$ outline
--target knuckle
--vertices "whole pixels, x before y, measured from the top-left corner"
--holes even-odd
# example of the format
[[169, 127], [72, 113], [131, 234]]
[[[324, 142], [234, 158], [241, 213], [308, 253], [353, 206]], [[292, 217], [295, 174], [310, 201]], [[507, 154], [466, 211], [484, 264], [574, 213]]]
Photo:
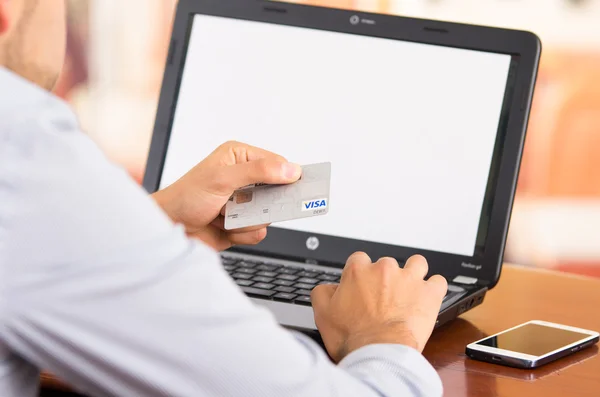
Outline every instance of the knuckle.
[[429, 268], [428, 262], [427, 262], [426, 258], [421, 255], [414, 255], [409, 259], [411, 267], [416, 268], [425, 272], [427, 272]]
[[262, 241], [266, 236], [266, 229], [262, 229], [254, 231], [252, 236], [252, 240], [254, 243], [258, 243]]
[[360, 268], [366, 264], [370, 263], [371, 261], [367, 254], [363, 252], [356, 252], [350, 256], [346, 264], [346, 268], [350, 269], [354, 269], [356, 270]]
[[424, 256], [420, 255], [417, 254], [417, 255], [412, 256], [411, 259], [414, 263], [427, 266], [428, 264], [426, 259]]
[[240, 142], [233, 140], [229, 140], [222, 145], [220, 146], [229, 149], [237, 146], [240, 145]]
[[430, 283], [437, 284], [442, 287], [443, 287], [447, 288], [448, 286], [447, 279], [440, 275], [434, 275], [429, 279]]
[[397, 260], [393, 258], [389, 257], [384, 257], [380, 259], [379, 259], [377, 263], [379, 265], [383, 267], [396, 268], [400, 267], [399, 266]]
[[221, 153], [228, 152], [234, 147], [234, 143], [231, 141], [227, 141], [218, 146], [214, 153]]
[[390, 257], [382, 257], [376, 262], [381, 263], [397, 262], [394, 258]]
[[224, 171], [224, 170], [219, 169], [221, 170], [216, 171], [214, 175], [214, 177], [211, 181], [211, 183], [214, 189], [215, 190], [219, 192], [229, 190], [230, 188], [227, 176]]
[[385, 257], [378, 260], [375, 267], [383, 277], [390, 277], [399, 271], [399, 266], [397, 261], [393, 258]]
[[428, 281], [427, 280], [427, 285], [431, 288], [435, 289], [437, 291], [441, 294], [446, 292], [448, 287], [448, 284], [446, 279], [440, 275], [435, 275], [431, 277], [430, 277]]
[[318, 285], [314, 288], [313, 288], [310, 294], [312, 302], [313, 301], [320, 299], [318, 297], [320, 293], [323, 288], [323, 285]]
[[261, 159], [255, 162], [255, 172], [257, 173], [256, 178], [261, 179], [261, 183], [263, 178], [265, 180], [270, 180], [271, 176], [274, 174], [273, 170], [273, 166], [272, 162], [271, 162], [266, 159]]
[[244, 233], [229, 235], [228, 238], [231, 243], [237, 245], [241, 244], [244, 245], [254, 245], [260, 243], [266, 237], [266, 233], [260, 230], [253, 231]]
[[258, 164], [259, 172], [264, 175], [266, 176], [270, 176], [273, 174], [274, 164], [271, 162], [265, 159], [264, 159], [258, 162]]
[[359, 273], [362, 266], [362, 265], [360, 262], [356, 261], [352, 261], [347, 264], [345, 270], [348, 273], [352, 275], [355, 275]]
[[355, 252], [350, 256], [348, 260], [348, 264], [353, 263], [368, 263], [371, 261], [368, 255], [364, 252]]
[[323, 310], [327, 303], [327, 295], [328, 297], [326, 286], [321, 285], [316, 287], [311, 291], [310, 296], [311, 302], [315, 313], [323, 311]]

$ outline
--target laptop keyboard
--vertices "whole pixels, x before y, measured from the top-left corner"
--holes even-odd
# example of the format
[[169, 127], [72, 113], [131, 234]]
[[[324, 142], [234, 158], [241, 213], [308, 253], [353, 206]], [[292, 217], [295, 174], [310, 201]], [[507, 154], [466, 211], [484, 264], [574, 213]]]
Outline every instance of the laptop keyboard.
[[[222, 256], [222, 261], [225, 269], [247, 296], [309, 306], [311, 305], [310, 296], [311, 290], [316, 286], [322, 284], [339, 284], [341, 274], [332, 271], [318, 270], [310, 268], [305, 268], [301, 265], [295, 266], [279, 264], [267, 263], [249, 259], [240, 259]], [[444, 302], [464, 294], [464, 289], [450, 284]]]
[[279, 264], [268, 264], [257, 261], [245, 259], [241, 260], [229, 257], [223, 257], [222, 261], [225, 269], [247, 295], [253, 297], [303, 305], [311, 305], [310, 296], [311, 290], [316, 286], [322, 284], [337, 284], [340, 280], [340, 274], [333, 272], [306, 268]]

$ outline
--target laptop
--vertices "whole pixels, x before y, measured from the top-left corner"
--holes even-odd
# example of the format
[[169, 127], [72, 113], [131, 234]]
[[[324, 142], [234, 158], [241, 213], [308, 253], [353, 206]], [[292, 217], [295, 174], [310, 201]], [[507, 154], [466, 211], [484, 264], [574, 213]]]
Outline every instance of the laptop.
[[423, 254], [430, 264], [430, 274], [443, 274], [450, 284], [435, 327], [439, 327], [482, 303], [486, 292], [496, 285], [500, 276], [505, 244], [541, 49], [540, 41], [534, 34], [527, 32], [276, 2], [240, 0], [179, 0], [143, 186], [152, 193], [173, 183], [225, 141], [235, 140], [273, 151], [298, 164], [331, 163], [330, 212], [325, 216], [284, 222], [269, 227], [267, 239], [255, 246], [238, 246], [221, 253], [225, 269], [252, 300], [272, 311], [282, 326], [309, 332], [316, 330], [309, 292], [320, 283], [337, 283], [348, 256], [362, 250], [372, 258], [393, 257], [402, 266], [411, 255]]

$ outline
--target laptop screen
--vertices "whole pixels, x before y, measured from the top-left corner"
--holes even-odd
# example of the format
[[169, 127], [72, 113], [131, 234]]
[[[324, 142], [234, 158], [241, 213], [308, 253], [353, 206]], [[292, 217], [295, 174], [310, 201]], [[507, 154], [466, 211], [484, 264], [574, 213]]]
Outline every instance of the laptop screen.
[[505, 98], [510, 85], [511, 56], [456, 48], [203, 15], [195, 15], [191, 28], [186, 59], [160, 185], [162, 189], [179, 178], [226, 140], [237, 140], [275, 152], [298, 164], [333, 163], [329, 215], [280, 223], [275, 227], [472, 257], [484, 243], [494, 185], [493, 161], [498, 150]]

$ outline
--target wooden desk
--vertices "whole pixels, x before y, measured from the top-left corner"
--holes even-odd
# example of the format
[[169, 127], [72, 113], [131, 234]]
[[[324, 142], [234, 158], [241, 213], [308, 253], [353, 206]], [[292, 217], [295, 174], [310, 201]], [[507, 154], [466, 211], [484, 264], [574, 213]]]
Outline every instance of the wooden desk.
[[[591, 279], [540, 270], [527, 269], [511, 266], [505, 266], [501, 280], [497, 287], [488, 294], [483, 305], [468, 312], [452, 323], [442, 327], [434, 333], [424, 353], [440, 374], [445, 386], [445, 397], [475, 396], [495, 397], [538, 396], [550, 397], [559, 396], [577, 397], [582, 396], [596, 397], [600, 395], [600, 357], [597, 347], [590, 348], [536, 370], [520, 370], [469, 360], [464, 353], [465, 347], [468, 343], [532, 319], [551, 321], [593, 330], [600, 330], [600, 279]], [[68, 391], [68, 386], [48, 374], [42, 376], [43, 387]]]
[[597, 346], [590, 348], [558, 361], [534, 370], [521, 370], [475, 361], [467, 358], [464, 353], [465, 346], [469, 343], [532, 319], [544, 320], [594, 330], [600, 330], [600, 279], [586, 278], [547, 271], [505, 266], [498, 286], [488, 293], [482, 306], [466, 313], [455, 321], [437, 330], [432, 337], [424, 353], [433, 365], [437, 368], [445, 387], [445, 396], [452, 397], [472, 396], [501, 397], [531, 396], [558, 397], [600, 396], [600, 357]]

